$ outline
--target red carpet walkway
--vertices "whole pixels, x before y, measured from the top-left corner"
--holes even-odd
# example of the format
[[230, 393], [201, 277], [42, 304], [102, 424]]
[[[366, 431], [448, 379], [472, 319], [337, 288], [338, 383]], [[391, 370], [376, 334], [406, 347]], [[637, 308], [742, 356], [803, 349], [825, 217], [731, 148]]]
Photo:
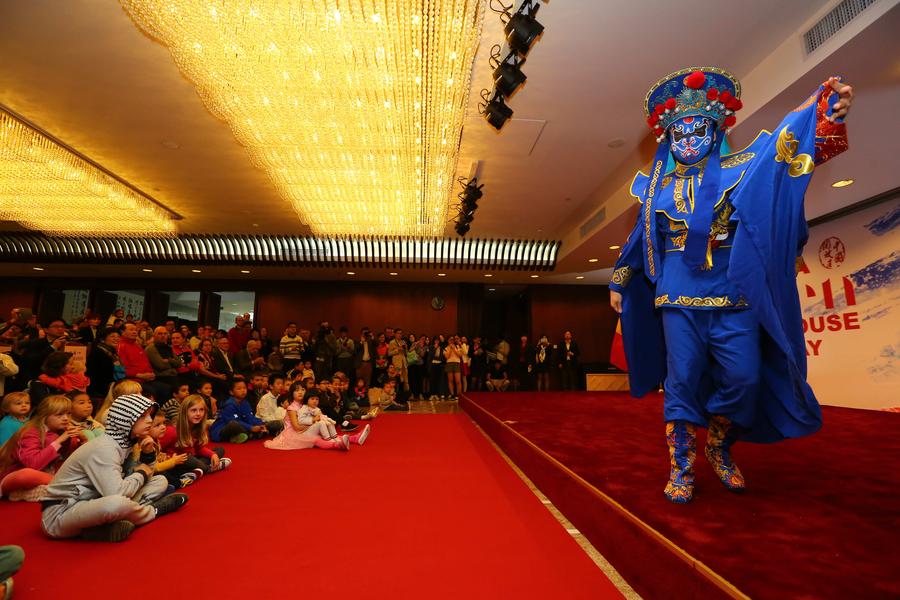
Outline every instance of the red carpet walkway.
[[[771, 445], [737, 444], [733, 453], [749, 484], [745, 495], [732, 495], [719, 483], [702, 453], [706, 433], [699, 434], [695, 501], [679, 507], [666, 501], [661, 493], [669, 473], [660, 395], [638, 400], [622, 393], [470, 394], [472, 400], [584, 479], [747, 594], [755, 598], [900, 598], [900, 569], [896, 549], [900, 533], [900, 473], [896, 465], [900, 452], [900, 414], [823, 406], [824, 426], [816, 435]], [[616, 567], [615, 552], [630, 552], [628, 539], [592, 540]], [[537, 482], [539, 478], [530, 470], [546, 463], [517, 458], [519, 466]], [[565, 515], [590, 538], [588, 527], [574, 514]], [[665, 574], [643, 568], [637, 577], [665, 578]], [[578, 505], [574, 511], [585, 510], [583, 517], [590, 518], [590, 508]], [[541, 489], [553, 500], [553, 489]], [[555, 502], [564, 513], [569, 513], [559, 501]], [[607, 541], [617, 548], [604, 550]], [[618, 566], [626, 580], [630, 574]]]
[[175, 598], [275, 598], [286, 595], [314, 598], [537, 598], [615, 598], [621, 595], [503, 460], [465, 414], [451, 415], [384, 415], [374, 422], [372, 435], [364, 447], [354, 446], [349, 454], [316, 450], [282, 452], [265, 450], [259, 442], [227, 449], [236, 462], [230, 471], [209, 476], [187, 490], [192, 499], [184, 509], [138, 530], [121, 545], [45, 540], [39, 529], [39, 508], [33, 504], [0, 502], [0, 544], [17, 543], [26, 549], [26, 564], [16, 579], [16, 598], [112, 598], [137, 593]]

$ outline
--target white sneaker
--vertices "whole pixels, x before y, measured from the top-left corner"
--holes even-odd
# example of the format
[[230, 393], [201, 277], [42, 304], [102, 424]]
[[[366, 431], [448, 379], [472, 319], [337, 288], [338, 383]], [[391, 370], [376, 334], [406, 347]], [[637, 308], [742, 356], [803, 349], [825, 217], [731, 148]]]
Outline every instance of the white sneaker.
[[343, 447], [343, 450], [348, 451], [350, 450], [350, 440], [349, 435], [343, 435], [340, 437], [340, 441]]
[[367, 439], [369, 435], [371, 430], [371, 426], [367, 424], [363, 430], [360, 434], [357, 442], [360, 446], [364, 444]]

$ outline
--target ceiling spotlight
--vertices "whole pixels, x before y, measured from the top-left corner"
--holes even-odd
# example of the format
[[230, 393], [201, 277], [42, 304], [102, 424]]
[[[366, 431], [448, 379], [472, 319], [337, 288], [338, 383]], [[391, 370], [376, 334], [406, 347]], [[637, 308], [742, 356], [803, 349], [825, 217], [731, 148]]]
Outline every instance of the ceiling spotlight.
[[200, 273], [203, 272], [199, 269], [192, 269], [192, 272], [195, 273]]
[[489, 278], [493, 276], [492, 274], [488, 273], [487, 273], [483, 275], [484, 277]]
[[348, 274], [346, 275], [352, 276], [356, 274], [355, 272], [349, 271], [345, 273]]
[[539, 275], [535, 274], [534, 274], [529, 277], [533, 279], [539, 278]]
[[587, 262], [591, 263], [595, 263], [599, 261], [599, 259], [597, 258], [591, 258], [587, 260], [589, 261]]
[[148, 273], [153, 272], [153, 269], [146, 268], [142, 269], [143, 272], [147, 272]]
[[525, 59], [518, 56], [515, 52], [510, 52], [501, 62], [500, 57], [500, 45], [495, 45], [492, 49], [491, 64], [494, 68], [493, 76], [495, 89], [505, 98], [509, 99], [526, 81], [527, 77], [521, 70], [521, 66], [525, 63]]
[[470, 228], [470, 222], [461, 222], [456, 224], [455, 229], [456, 233], [461, 236], [465, 236], [469, 232]]
[[240, 272], [244, 274], [248, 274], [251, 272], [248, 270], [241, 270]]
[[496, 288], [488, 288], [487, 292], [492, 292], [496, 291]]
[[437, 275], [440, 277], [445, 277], [446, 275], [446, 273], [438, 273]]
[[38, 271], [44, 271], [44, 268], [40, 267], [33, 267], [33, 270]]
[[617, 250], [621, 248], [621, 246], [619, 245], [612, 245], [608, 247], [610, 248], [608, 249], [613, 250]]
[[509, 47], [523, 57], [527, 55], [534, 43], [544, 30], [544, 26], [535, 19], [539, 6], [534, 0], [525, 0], [505, 25], [504, 30]]
[[392, 276], [396, 276], [399, 274], [396, 272], [390, 272], [389, 275]]
[[492, 97], [489, 90], [484, 89], [481, 94], [484, 102], [479, 104], [479, 108], [481, 113], [492, 127], [499, 131], [513, 115], [513, 110], [504, 103], [503, 97], [500, 93], [495, 91]]
[[581, 275], [575, 277], [576, 280], [583, 280], [585, 277]]
[[854, 179], [844, 179], [842, 180], [838, 180], [830, 185], [834, 188], [840, 188], [848, 186], [854, 183]]

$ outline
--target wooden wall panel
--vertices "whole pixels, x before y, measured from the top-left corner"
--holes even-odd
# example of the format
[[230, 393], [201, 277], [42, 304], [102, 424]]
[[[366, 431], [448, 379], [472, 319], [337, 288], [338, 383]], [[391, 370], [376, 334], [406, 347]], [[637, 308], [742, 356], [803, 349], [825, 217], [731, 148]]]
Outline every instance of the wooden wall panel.
[[536, 340], [543, 334], [547, 334], [553, 344], [561, 343], [565, 329], [571, 330], [581, 349], [581, 362], [608, 362], [610, 348], [618, 317], [609, 305], [609, 292], [607, 286], [531, 286], [531, 307], [532, 341]]

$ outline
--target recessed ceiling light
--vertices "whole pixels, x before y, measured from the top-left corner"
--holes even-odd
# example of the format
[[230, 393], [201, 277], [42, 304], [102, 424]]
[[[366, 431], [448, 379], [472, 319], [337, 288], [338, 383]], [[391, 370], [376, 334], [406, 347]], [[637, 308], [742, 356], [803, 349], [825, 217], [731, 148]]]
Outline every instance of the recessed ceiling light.
[[42, 271], [45, 269], [41, 267], [33, 267], [33, 270], [38, 271]]
[[585, 277], [581, 275], [575, 277], [576, 280], [583, 280]]
[[241, 270], [240, 272], [244, 274], [248, 274], [251, 272], [248, 270]]
[[258, 229], [259, 225], [258, 223], [252, 223], [252, 225], [253, 227], [257, 227]]
[[622, 138], [615, 138], [611, 140], [610, 140], [607, 145], [611, 148], [617, 148], [622, 146], [625, 144], [625, 140]]
[[356, 274], [355, 272], [349, 271], [347, 272], [346, 273], [346, 274], [352, 276]]
[[855, 180], [851, 179], [842, 179], [844, 180], [839, 180], [831, 184], [832, 187], [836, 188], [840, 188], [848, 186], [853, 184]]
[[396, 272], [390, 272], [389, 275], [392, 276], [396, 276], [399, 274]]
[[529, 277], [535, 279], [540, 277], [538, 276], [540, 275], [535, 274], [534, 274]]
[[440, 277], [445, 277], [446, 275], [446, 273], [438, 273], [437, 275]]
[[489, 278], [493, 276], [493, 274], [487, 273], [483, 275], [484, 277]]
[[587, 262], [591, 263], [595, 263], [599, 261], [599, 259], [597, 258], [591, 258], [587, 260], [589, 261]]
[[621, 248], [621, 246], [619, 245], [612, 245], [608, 247], [610, 248], [608, 249], [613, 250], [617, 250]]
[[148, 268], [145, 268], [141, 270], [144, 272], [150, 273], [148, 272], [153, 272], [153, 270]]
[[192, 272], [195, 273], [200, 273], [203, 272], [199, 269], [192, 269]]
[[488, 288], [489, 293], [490, 292], [492, 292], [496, 291], [496, 288]]

